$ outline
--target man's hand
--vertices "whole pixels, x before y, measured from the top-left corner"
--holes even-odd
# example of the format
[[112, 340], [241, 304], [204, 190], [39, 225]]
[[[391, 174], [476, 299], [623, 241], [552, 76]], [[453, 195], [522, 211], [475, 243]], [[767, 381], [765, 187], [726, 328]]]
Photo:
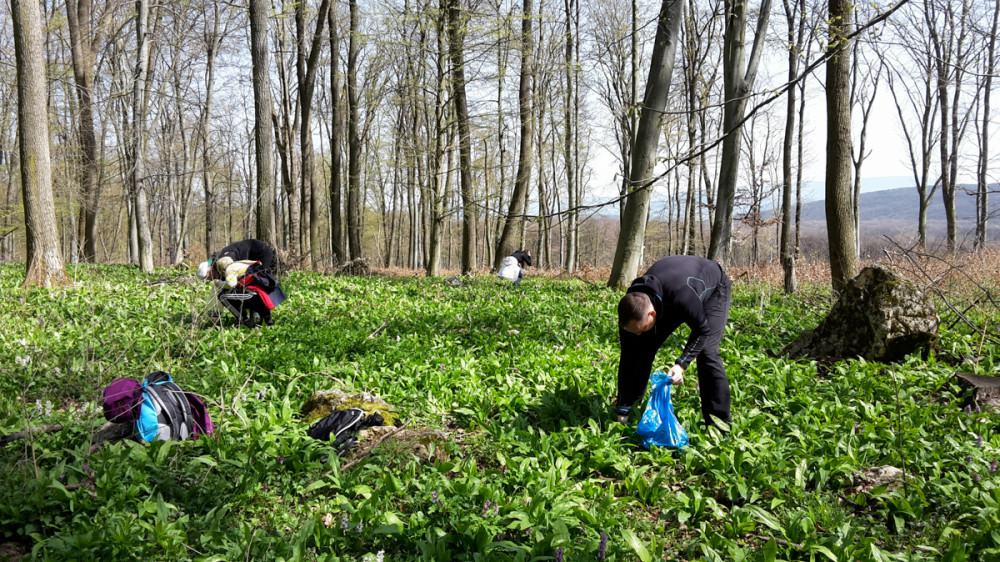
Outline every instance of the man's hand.
[[677, 364], [675, 364], [670, 369], [667, 374], [671, 376], [673, 385], [679, 385], [683, 383], [684, 379], [683, 372], [684, 368]]

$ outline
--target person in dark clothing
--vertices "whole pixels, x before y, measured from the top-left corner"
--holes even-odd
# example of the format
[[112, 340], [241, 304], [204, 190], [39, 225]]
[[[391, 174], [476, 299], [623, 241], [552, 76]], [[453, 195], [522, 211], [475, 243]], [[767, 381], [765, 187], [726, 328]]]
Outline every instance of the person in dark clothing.
[[532, 259], [530, 251], [518, 250], [511, 255], [518, 261], [518, 264], [522, 269], [528, 266], [532, 266]]
[[218, 263], [225, 258], [230, 258], [234, 261], [240, 261], [247, 260], [260, 262], [263, 269], [271, 271], [274, 264], [274, 253], [270, 247], [264, 242], [256, 239], [248, 239], [233, 243], [221, 249], [213, 255], [213, 262]]
[[719, 346], [727, 322], [731, 299], [731, 282], [718, 262], [695, 256], [667, 256], [657, 261], [640, 277], [635, 279], [618, 305], [618, 318], [621, 352], [619, 365], [617, 406], [619, 421], [625, 423], [632, 406], [643, 398], [657, 351], [671, 334], [682, 324], [687, 324], [691, 330], [687, 343], [669, 371], [673, 384], [683, 384], [685, 369], [696, 360], [702, 412], [706, 425], [715, 425], [714, 418], [730, 424], [730, 389], [725, 367], [719, 354]]
[[200, 264], [196, 273], [199, 278], [215, 281], [218, 291], [215, 297], [238, 318], [241, 325], [256, 326], [258, 321], [267, 325], [272, 325], [271, 309], [285, 299], [284, 295], [272, 273], [275, 263], [274, 251], [265, 243], [255, 239], [248, 239], [230, 244], [212, 255], [207, 261]]

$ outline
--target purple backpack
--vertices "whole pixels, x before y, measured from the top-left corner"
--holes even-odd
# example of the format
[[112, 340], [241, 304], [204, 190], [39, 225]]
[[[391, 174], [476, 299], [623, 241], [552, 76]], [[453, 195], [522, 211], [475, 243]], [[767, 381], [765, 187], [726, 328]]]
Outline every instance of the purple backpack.
[[206, 408], [199, 398], [192, 393], [181, 390], [166, 372], [156, 372], [151, 374], [140, 384], [137, 380], [129, 378], [116, 379], [104, 389], [103, 410], [106, 419], [111, 422], [134, 424], [136, 436], [142, 441], [198, 439], [202, 435], [211, 435], [215, 429]]

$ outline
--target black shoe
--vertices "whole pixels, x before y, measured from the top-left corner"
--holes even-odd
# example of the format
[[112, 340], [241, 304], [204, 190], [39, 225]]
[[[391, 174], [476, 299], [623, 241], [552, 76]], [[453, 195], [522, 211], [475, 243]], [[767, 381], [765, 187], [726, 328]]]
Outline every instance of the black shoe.
[[267, 316], [263, 318], [263, 323], [268, 326], [273, 326], [274, 322], [273, 319], [269, 313]]

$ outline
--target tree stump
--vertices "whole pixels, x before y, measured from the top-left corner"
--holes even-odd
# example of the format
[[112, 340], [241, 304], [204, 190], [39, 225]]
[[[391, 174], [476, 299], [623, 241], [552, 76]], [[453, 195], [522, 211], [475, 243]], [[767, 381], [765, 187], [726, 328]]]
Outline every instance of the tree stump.
[[335, 275], [340, 276], [366, 276], [371, 275], [371, 269], [368, 260], [365, 258], [358, 258], [348, 262], [336, 270]]
[[873, 266], [864, 269], [859, 275], [850, 281], [828, 314], [814, 330], [805, 330], [780, 353], [794, 359], [808, 358], [829, 361], [861, 357], [868, 361], [889, 362], [898, 361], [919, 350], [925, 354], [937, 345], [940, 320], [930, 299], [918, 289], [916, 285], [887, 268], [879, 266]]

